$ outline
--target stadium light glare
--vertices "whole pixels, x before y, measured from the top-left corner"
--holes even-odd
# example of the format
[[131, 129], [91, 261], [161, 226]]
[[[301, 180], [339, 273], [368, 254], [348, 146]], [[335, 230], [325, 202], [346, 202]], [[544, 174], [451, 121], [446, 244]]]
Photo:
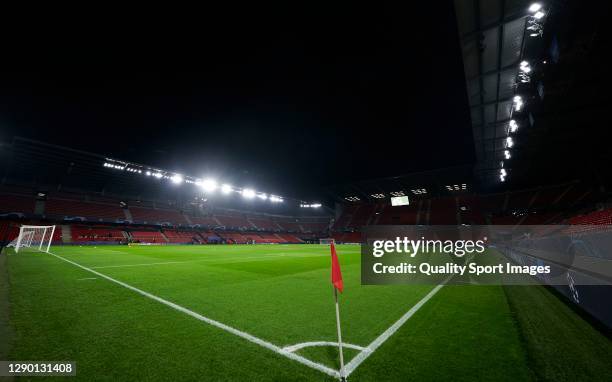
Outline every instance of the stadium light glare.
[[283, 198], [274, 195], [270, 195], [269, 200], [274, 203], [278, 203], [283, 202]]
[[256, 196], [256, 192], [254, 190], [250, 189], [243, 189], [241, 193], [244, 198], [251, 199], [255, 197]]
[[208, 192], [212, 192], [216, 190], [218, 186], [216, 180], [212, 179], [205, 179], [202, 181], [196, 182], [196, 184]]
[[504, 153], [505, 159], [510, 159], [511, 157], [510, 151], [509, 150], [505, 150]]
[[514, 143], [512, 137], [507, 137], [506, 140], [506, 146], [509, 148], [513, 147]]
[[519, 112], [522, 108], [523, 104], [524, 104], [521, 96], [517, 95], [513, 98], [514, 105], [514, 109]]
[[536, 12], [533, 16], [534, 18], [539, 20], [540, 19], [544, 17], [545, 15], [545, 13], [541, 11]]
[[146, 171], [145, 174], [147, 176], [151, 176], [151, 172], [150, 171]]
[[528, 7], [529, 12], [534, 13], [538, 11], [542, 8], [542, 5], [539, 3], [533, 3]]
[[518, 129], [518, 125], [517, 122], [513, 119], [514, 120], [510, 120], [509, 124], [509, 128], [510, 132], [514, 133]]
[[500, 180], [501, 182], [505, 182], [505, 176], [501, 175], [500, 176]]
[[221, 188], [221, 192], [224, 194], [229, 194], [232, 190], [232, 186], [228, 184], [223, 184]]
[[531, 70], [531, 68], [528, 62], [526, 61], [522, 61], [520, 64], [519, 68], [522, 72], [527, 73], [529, 73]]
[[163, 174], [158, 172], [159, 173], [155, 173], [152, 175], [156, 178], [161, 179], [163, 176]]
[[179, 184], [183, 182], [183, 176], [179, 174], [175, 174], [169, 179], [175, 184]]
[[268, 198], [267, 194], [263, 193], [259, 193], [261, 194], [257, 194], [257, 197], [263, 200], [267, 200]]

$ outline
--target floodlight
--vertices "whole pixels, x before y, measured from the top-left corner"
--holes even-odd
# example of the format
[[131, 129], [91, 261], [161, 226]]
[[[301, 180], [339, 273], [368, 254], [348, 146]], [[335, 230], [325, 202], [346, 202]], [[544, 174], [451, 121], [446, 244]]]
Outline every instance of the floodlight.
[[510, 151], [508, 150], [506, 150], [504, 151], [505, 159], [510, 159], [511, 157]]
[[502, 168], [501, 170], [500, 168], [500, 174], [504, 176], [508, 175], [507, 174], [506, 170]]
[[501, 182], [505, 182], [505, 177], [502, 175], [500, 175], [500, 178]]
[[183, 182], [183, 176], [179, 174], [175, 174], [169, 179], [175, 184], [179, 184]]
[[528, 12], [534, 13], [540, 10], [542, 7], [540, 3], [534, 3], [530, 5], [528, 10], [530, 11]]
[[270, 195], [269, 200], [274, 203], [279, 202], [283, 202], [283, 199], [281, 197], [273, 195]]
[[531, 68], [528, 62], [526, 61], [522, 61], [520, 64], [519, 68], [522, 72], [527, 73], [529, 73], [531, 70]]
[[514, 143], [512, 137], [507, 137], [506, 140], [506, 146], [510, 148], [513, 147]]
[[514, 105], [514, 109], [517, 111], [520, 111], [523, 105], [523, 101], [521, 96], [517, 95], [513, 98]]
[[217, 189], [218, 185], [216, 181], [213, 179], [205, 179], [205, 180], [195, 183], [199, 186], [202, 187], [205, 191], [212, 192]]
[[544, 17], [545, 13], [541, 11], [536, 12], [533, 16], [536, 19], [542, 19], [540, 18]]
[[163, 174], [158, 172], [159, 173], [154, 173], [153, 176], [159, 179], [163, 177]]
[[267, 194], [263, 193], [259, 193], [261, 194], [257, 194], [257, 197], [263, 200], [267, 200], [268, 198]]
[[509, 124], [510, 132], [514, 132], [518, 129], [518, 125], [516, 121], [514, 120], [510, 120]]
[[242, 192], [241, 191], [243, 197], [250, 199], [255, 197], [256, 196], [256, 192], [254, 190], [250, 189], [243, 189]]
[[229, 194], [232, 190], [232, 186], [227, 184], [223, 184], [221, 188], [222, 193], [225, 194]]

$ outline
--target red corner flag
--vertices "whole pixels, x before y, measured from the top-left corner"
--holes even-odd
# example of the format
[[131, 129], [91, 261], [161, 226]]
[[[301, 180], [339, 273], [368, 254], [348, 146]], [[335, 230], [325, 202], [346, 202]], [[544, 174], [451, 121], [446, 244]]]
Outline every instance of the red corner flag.
[[331, 277], [332, 283], [336, 289], [338, 289], [341, 293], [343, 290], [343, 281], [339, 262], [334, 243], [332, 242], [330, 246], [331, 250], [332, 265], [331, 272]]

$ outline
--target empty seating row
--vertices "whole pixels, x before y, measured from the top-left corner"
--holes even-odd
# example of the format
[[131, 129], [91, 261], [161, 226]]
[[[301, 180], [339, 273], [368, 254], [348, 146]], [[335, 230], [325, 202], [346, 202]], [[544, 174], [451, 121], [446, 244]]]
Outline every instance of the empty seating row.
[[174, 225], [184, 225], [188, 223], [180, 212], [175, 210], [157, 209], [138, 207], [130, 207], [129, 209], [131, 213], [133, 222], [135, 223], [158, 224], [168, 223]]
[[93, 221], [105, 221], [114, 222], [120, 220], [125, 220], [125, 215], [119, 205], [115, 205], [62, 199], [48, 199], [45, 204], [45, 216], [62, 219], [69, 218], [84, 218]]

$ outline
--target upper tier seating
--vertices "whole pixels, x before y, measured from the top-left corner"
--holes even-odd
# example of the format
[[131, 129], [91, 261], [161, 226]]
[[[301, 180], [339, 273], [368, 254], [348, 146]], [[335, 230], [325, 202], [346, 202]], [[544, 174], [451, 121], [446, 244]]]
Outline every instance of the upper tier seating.
[[414, 203], [406, 206], [397, 206], [385, 205], [382, 209], [375, 224], [382, 225], [412, 225], [417, 223], [418, 204]]
[[190, 216], [189, 218], [193, 224], [194, 224], [211, 227], [216, 227], [221, 225], [215, 220], [213, 216], [202, 216], [196, 217]]
[[159, 209], [136, 207], [129, 207], [134, 223], [158, 224], [167, 223], [174, 225], [186, 225], [187, 222], [182, 214], [175, 210]]
[[216, 215], [216, 218], [221, 222], [222, 226], [235, 228], [250, 229], [254, 228], [252, 224], [246, 219], [244, 215]]
[[5, 194], [0, 193], [0, 215], [10, 213], [34, 214], [35, 199], [33, 195], [32, 196]]
[[45, 202], [45, 215], [48, 217], [63, 219], [61, 218], [67, 218], [82, 217], [91, 221], [107, 221], [112, 222], [125, 220], [125, 216], [122, 209], [117, 205], [106, 204], [73, 200], [50, 198]]
[[270, 231], [279, 230], [278, 226], [272, 222], [272, 220], [267, 218], [255, 217], [250, 217], [248, 220], [253, 224], [259, 229], [272, 230]]
[[457, 206], [455, 198], [449, 197], [439, 198], [431, 199], [431, 204], [429, 212], [429, 224], [434, 225], [457, 225]]

